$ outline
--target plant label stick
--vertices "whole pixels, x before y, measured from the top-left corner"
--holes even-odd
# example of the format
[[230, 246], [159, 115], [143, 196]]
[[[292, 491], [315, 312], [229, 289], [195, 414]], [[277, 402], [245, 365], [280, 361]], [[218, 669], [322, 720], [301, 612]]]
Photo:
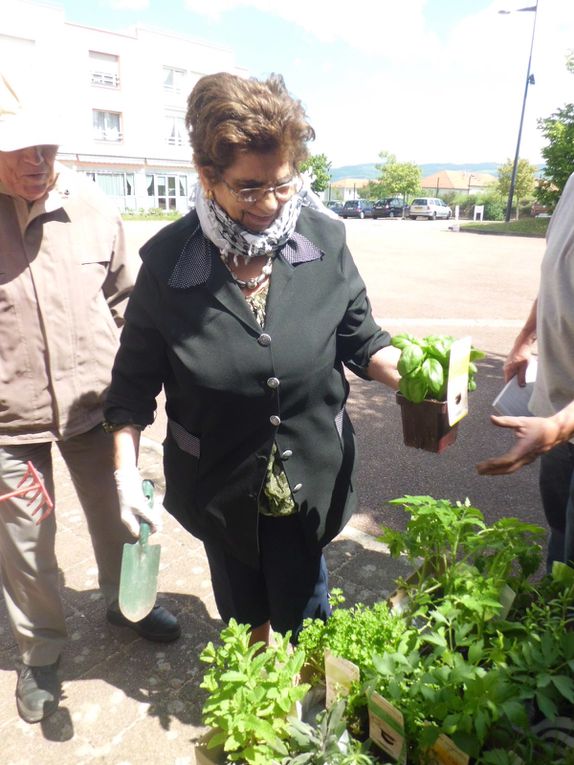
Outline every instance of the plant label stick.
[[453, 342], [450, 348], [450, 354], [447, 393], [447, 401], [449, 424], [453, 425], [462, 419], [468, 412], [468, 384], [471, 343], [471, 338], [467, 336]]
[[400, 765], [406, 765], [406, 750], [404, 732], [404, 719], [402, 713], [376, 692], [372, 692], [368, 700], [369, 714], [369, 736], [376, 745], [388, 754]]

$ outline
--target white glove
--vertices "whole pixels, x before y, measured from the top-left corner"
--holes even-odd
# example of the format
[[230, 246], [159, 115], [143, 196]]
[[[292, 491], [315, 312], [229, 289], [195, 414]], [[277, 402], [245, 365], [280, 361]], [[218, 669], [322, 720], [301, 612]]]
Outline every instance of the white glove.
[[140, 533], [140, 521], [146, 521], [151, 527], [151, 534], [162, 529], [161, 507], [150, 507], [147, 499], [143, 492], [141, 475], [137, 467], [133, 466], [119, 469], [114, 472], [120, 506], [121, 519], [134, 537], [138, 538]]

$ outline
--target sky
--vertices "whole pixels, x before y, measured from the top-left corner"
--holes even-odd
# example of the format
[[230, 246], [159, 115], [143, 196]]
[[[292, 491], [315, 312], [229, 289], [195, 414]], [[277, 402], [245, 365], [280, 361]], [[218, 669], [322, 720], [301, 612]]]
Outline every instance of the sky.
[[303, 103], [318, 137], [310, 147], [312, 154], [325, 153], [333, 168], [348, 165], [380, 162], [380, 151], [391, 152], [400, 162], [431, 163], [502, 163], [515, 157], [531, 44], [534, 40], [530, 70], [536, 82], [528, 87], [519, 155], [538, 165], [545, 142], [536, 121], [550, 115], [565, 104], [574, 102], [574, 76], [564, 67], [567, 54], [574, 50], [574, 0], [538, 0], [538, 12], [517, 10], [534, 6], [535, 0], [252, 0], [55, 0], [52, 4], [64, 6], [66, 21], [123, 32], [140, 24], [233, 49], [236, 64], [260, 79], [275, 71], [283, 75], [289, 92]]

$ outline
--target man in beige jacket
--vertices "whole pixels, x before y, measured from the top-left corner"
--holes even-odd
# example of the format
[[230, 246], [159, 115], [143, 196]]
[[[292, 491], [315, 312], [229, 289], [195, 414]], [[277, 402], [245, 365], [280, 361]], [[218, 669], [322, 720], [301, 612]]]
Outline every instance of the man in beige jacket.
[[[54, 496], [51, 450], [55, 443], [68, 467], [88, 522], [109, 622], [135, 630], [138, 635], [151, 640], [166, 641], [177, 639], [181, 631], [174, 616], [159, 606], [139, 623], [128, 622], [117, 608], [121, 556], [124, 542], [134, 540], [123, 524], [135, 521], [121, 517], [113, 473], [112, 435], [102, 429], [102, 401], [109, 383], [124, 307], [135, 279], [125, 251], [121, 217], [95, 185], [55, 163], [59, 137], [50, 124], [49, 114], [22, 103], [6, 78], [0, 74], [0, 496], [16, 490], [31, 460], [50, 496]], [[20, 716], [28, 722], [38, 722], [56, 710], [60, 695], [57, 667], [67, 633], [58, 586], [58, 568], [55, 553], [55, 512], [37, 525], [24, 498], [16, 497], [0, 504], [0, 570], [9, 619], [22, 656], [15, 696]], [[149, 521], [156, 527], [159, 521], [150, 510]]]

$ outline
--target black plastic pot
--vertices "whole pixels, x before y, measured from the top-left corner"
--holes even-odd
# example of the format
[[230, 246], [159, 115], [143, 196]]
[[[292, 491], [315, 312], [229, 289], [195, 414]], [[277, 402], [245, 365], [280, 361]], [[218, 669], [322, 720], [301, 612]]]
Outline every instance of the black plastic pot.
[[396, 399], [401, 408], [401, 412], [403, 431], [403, 439], [406, 446], [417, 448], [432, 452], [440, 453], [456, 440], [458, 429], [458, 423], [449, 426], [447, 402], [430, 399], [426, 399], [419, 403], [412, 402], [405, 398], [401, 393], [397, 392]]

